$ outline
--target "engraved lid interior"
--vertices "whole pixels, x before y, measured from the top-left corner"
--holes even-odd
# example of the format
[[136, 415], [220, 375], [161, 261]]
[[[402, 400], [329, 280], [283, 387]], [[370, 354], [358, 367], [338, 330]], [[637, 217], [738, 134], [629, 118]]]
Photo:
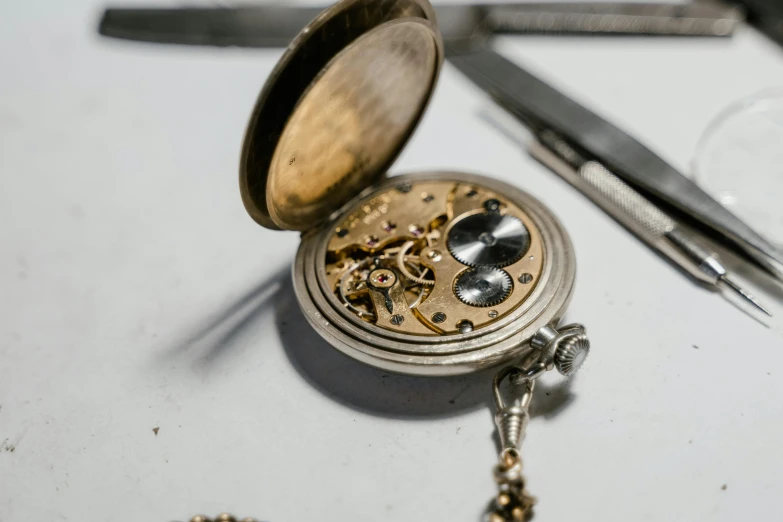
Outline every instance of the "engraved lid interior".
[[384, 174], [406, 143], [421, 118], [435, 85], [443, 58], [442, 43], [435, 25], [432, 8], [426, 0], [343, 0], [320, 15], [291, 44], [262, 91], [246, 132], [240, 174], [243, 201], [248, 212], [261, 225], [275, 229], [306, 230], [317, 225]]

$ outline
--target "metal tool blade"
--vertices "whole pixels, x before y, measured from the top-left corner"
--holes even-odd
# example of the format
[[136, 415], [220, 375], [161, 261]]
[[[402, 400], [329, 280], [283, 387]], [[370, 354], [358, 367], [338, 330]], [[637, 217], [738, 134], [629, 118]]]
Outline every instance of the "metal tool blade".
[[783, 3], [779, 0], [736, 0], [746, 8], [748, 22], [756, 27], [774, 41], [783, 47]]
[[[230, 8], [201, 8], [193, 7], [148, 9], [132, 8], [106, 8], [99, 25], [99, 33], [104, 36], [130, 40], [169, 44], [199, 45], [224, 47], [229, 46], [255, 48], [286, 47], [298, 33], [323, 11], [323, 7], [311, 7], [272, 5]], [[487, 15], [483, 6], [463, 5], [438, 6], [437, 12], [439, 28], [445, 40], [455, 45], [468, 43], [485, 38], [491, 33], [483, 22]]]
[[523, 9], [518, 5], [495, 4], [487, 10], [487, 24], [493, 32], [528, 33], [568, 33], [690, 36], [729, 36], [744, 18], [742, 9], [720, 3], [637, 3], [627, 4], [610, 2], [558, 3], [560, 2], [526, 4]]
[[321, 8], [279, 6], [272, 5], [262, 7], [218, 8], [107, 8], [99, 24], [99, 34], [121, 39], [170, 44], [252, 47], [286, 47], [302, 28], [321, 12]]
[[[742, 18], [740, 10], [718, 5], [631, 3], [588, 3], [529, 4], [523, 3], [471, 5], [436, 5], [439, 28], [447, 42], [464, 41], [484, 37], [493, 32], [546, 34], [551, 33], [624, 34], [698, 36], [729, 36]], [[229, 8], [199, 8], [193, 7], [150, 9], [146, 8], [107, 8], [99, 25], [101, 35], [128, 40], [193, 45], [253, 47], [286, 47], [299, 31], [321, 12], [322, 8], [272, 5]]]
[[464, 74], [493, 97], [500, 105], [527, 125], [538, 131], [553, 130], [604, 164], [627, 182], [673, 207], [693, 222], [711, 231], [741, 255], [780, 277], [783, 257], [773, 246], [692, 182], [634, 138], [561, 93], [489, 48], [485, 48], [474, 52], [450, 56], [450, 61]]

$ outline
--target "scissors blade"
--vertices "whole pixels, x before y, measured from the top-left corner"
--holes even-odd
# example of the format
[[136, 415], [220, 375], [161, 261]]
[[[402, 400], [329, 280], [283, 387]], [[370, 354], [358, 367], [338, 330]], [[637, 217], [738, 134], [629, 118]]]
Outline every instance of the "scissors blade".
[[469, 54], [452, 55], [450, 61], [464, 74], [493, 97], [504, 108], [536, 131], [553, 130], [604, 164], [627, 182], [673, 207], [694, 223], [709, 230], [735, 251], [779, 277], [783, 274], [780, 269], [783, 265], [783, 256], [767, 241], [688, 179], [634, 138], [561, 93], [486, 46]]
[[[697, 4], [631, 3], [598, 2], [546, 4], [518, 3], [471, 5], [435, 5], [439, 27], [446, 41], [468, 39], [493, 32], [521, 34], [527, 33], [626, 34], [706, 36], [730, 36], [741, 19], [740, 11], [727, 7]], [[99, 25], [99, 33], [105, 36], [138, 41], [193, 45], [255, 47], [286, 47], [299, 31], [321, 12], [322, 8], [273, 5], [229, 8], [107, 8]]]

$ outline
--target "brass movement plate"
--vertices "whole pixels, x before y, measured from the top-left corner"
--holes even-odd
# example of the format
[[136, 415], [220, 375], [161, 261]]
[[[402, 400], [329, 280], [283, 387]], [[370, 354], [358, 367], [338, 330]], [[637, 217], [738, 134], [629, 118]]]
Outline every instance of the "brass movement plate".
[[[326, 280], [342, 305], [362, 319], [387, 330], [414, 335], [437, 336], [477, 330], [497, 322], [519, 307], [531, 294], [540, 280], [546, 255], [539, 230], [524, 210], [498, 193], [474, 184], [448, 181], [424, 181], [408, 183], [379, 193], [357, 203], [332, 229], [326, 255]], [[511, 280], [511, 289], [506, 298], [491, 306], [476, 306], [464, 303], [457, 296], [455, 286], [460, 275], [472, 268], [458, 261], [449, 251], [447, 241], [452, 225], [467, 217], [488, 212], [486, 203], [493, 200], [500, 203], [496, 212], [517, 218], [529, 234], [529, 246], [519, 260], [501, 268]]]

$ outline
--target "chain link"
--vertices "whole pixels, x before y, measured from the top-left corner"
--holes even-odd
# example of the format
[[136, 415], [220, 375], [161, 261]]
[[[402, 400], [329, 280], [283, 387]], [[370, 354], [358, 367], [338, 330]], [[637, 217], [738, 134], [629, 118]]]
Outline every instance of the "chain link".
[[238, 519], [232, 515], [227, 513], [222, 513], [216, 517], [212, 518], [202, 515], [197, 515], [191, 518], [189, 522], [258, 522], [256, 519], [249, 517], [241, 519]]
[[532, 509], [536, 502], [535, 498], [529, 495], [525, 488], [525, 481], [522, 475], [522, 463], [518, 452], [514, 449], [504, 451], [501, 455], [500, 463], [495, 467], [495, 479], [499, 487], [499, 492], [488, 515], [487, 522], [521, 522], [529, 520], [532, 516]]

